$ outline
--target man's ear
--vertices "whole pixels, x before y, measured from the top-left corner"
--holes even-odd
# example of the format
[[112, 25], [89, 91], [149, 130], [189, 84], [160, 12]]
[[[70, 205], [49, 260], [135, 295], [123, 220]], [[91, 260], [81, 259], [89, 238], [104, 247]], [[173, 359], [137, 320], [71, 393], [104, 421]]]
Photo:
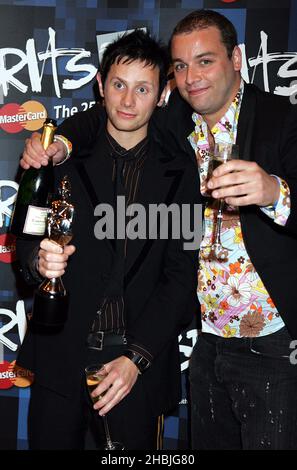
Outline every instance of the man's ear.
[[99, 92], [101, 97], [104, 98], [104, 89], [102, 81], [100, 72], [98, 72], [96, 77], [99, 89]]
[[233, 66], [235, 71], [239, 71], [241, 70], [242, 62], [242, 54], [240, 48], [237, 46], [235, 46], [232, 53], [232, 58]]
[[162, 107], [166, 106], [166, 104], [165, 100], [168, 92], [170, 92], [170, 90], [169, 83], [167, 83], [162, 92], [159, 100], [157, 104], [158, 107]]

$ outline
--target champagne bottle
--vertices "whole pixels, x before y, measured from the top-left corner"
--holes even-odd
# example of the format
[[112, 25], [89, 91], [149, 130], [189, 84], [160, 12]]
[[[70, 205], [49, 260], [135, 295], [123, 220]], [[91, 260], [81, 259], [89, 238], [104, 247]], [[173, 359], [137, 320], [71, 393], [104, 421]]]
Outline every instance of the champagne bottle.
[[[49, 201], [49, 197], [53, 190], [54, 184], [54, 180], [53, 161], [49, 159], [48, 165], [37, 169], [31, 167], [23, 173], [20, 183], [11, 224], [10, 230], [14, 235], [27, 238], [32, 238], [44, 235], [46, 228], [46, 224]], [[55, 130], [57, 126], [55, 120], [51, 119], [46, 119], [44, 123], [41, 142], [45, 150], [53, 142]]]

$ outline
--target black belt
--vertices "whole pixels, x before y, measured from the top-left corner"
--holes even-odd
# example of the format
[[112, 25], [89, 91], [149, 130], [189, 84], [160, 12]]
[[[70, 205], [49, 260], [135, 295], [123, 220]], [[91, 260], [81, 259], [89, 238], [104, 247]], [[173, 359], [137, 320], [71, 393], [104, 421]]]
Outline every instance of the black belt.
[[88, 335], [88, 338], [87, 343], [89, 348], [92, 349], [99, 350], [101, 351], [104, 347], [109, 346], [125, 345], [127, 344], [127, 340], [125, 336], [124, 335], [120, 335], [113, 333], [107, 333], [103, 331], [99, 331], [97, 332], [93, 332]]

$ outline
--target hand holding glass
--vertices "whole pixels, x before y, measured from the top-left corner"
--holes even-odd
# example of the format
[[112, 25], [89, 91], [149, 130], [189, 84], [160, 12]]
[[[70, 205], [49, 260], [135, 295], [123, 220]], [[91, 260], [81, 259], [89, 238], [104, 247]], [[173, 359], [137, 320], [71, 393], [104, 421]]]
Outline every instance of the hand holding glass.
[[[108, 374], [103, 364], [92, 364], [85, 368], [86, 381], [91, 400], [94, 404], [103, 397], [106, 392], [99, 396], [95, 397], [91, 395], [95, 389], [104, 379]], [[123, 444], [119, 442], [113, 442], [111, 439], [107, 418], [105, 415], [102, 416], [105, 433], [106, 438], [106, 442], [102, 450], [124, 450], [125, 448]]]

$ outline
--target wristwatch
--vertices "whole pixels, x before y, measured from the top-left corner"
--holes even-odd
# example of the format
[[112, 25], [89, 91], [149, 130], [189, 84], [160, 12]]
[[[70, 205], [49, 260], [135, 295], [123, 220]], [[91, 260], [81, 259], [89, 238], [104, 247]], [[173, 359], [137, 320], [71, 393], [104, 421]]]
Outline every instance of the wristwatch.
[[150, 367], [150, 361], [149, 361], [143, 356], [131, 350], [126, 350], [123, 354], [124, 356], [128, 358], [136, 365], [138, 369], [141, 374]]

